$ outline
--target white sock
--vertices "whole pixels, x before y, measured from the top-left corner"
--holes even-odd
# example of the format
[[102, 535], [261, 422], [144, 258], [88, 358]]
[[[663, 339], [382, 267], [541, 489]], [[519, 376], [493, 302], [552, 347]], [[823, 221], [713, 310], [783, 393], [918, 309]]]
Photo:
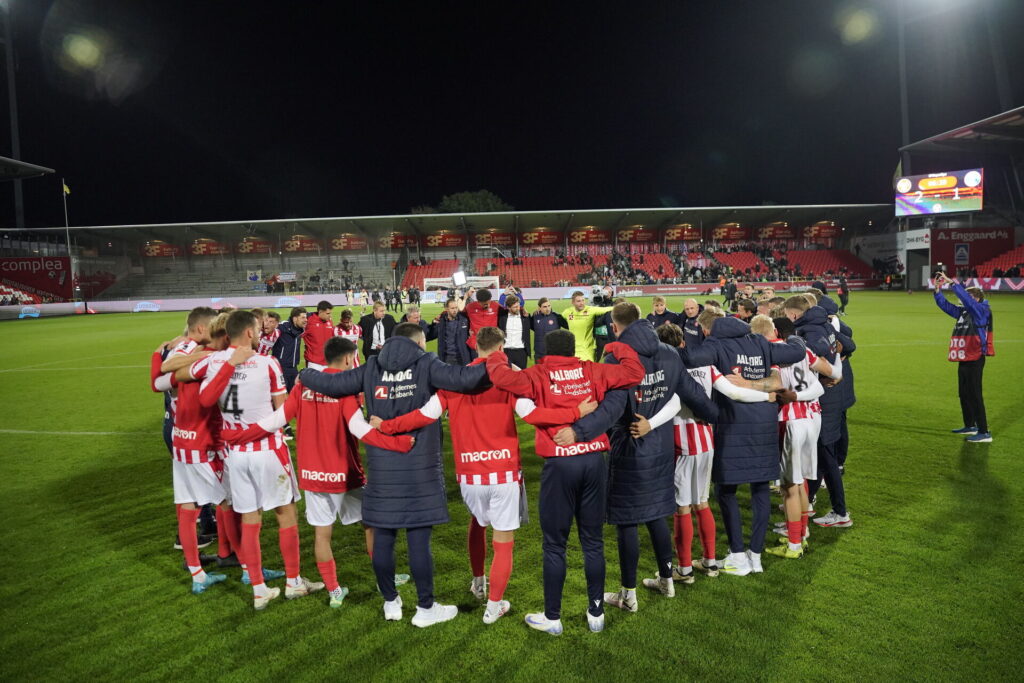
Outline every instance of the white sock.
[[296, 588], [301, 585], [301, 577], [297, 576], [293, 578], [286, 578], [286, 585], [289, 587]]
[[681, 575], [686, 576], [692, 574], [693, 570], [692, 566], [687, 566], [683, 567], [677, 567], [677, 572]]
[[255, 597], [265, 597], [269, 594], [269, 590], [267, 587], [265, 582], [258, 584], [252, 584], [253, 592]]
[[623, 591], [627, 600], [631, 598], [635, 599], [636, 595], [636, 589], [628, 589], [623, 587]]
[[188, 566], [188, 569], [192, 576], [193, 582], [201, 583], [206, 581], [207, 576], [205, 572], [201, 566]]
[[716, 566], [716, 559], [712, 558], [702, 558], [703, 563], [707, 567]]
[[501, 605], [501, 601], [496, 601], [488, 600], [487, 605], [487, 611], [495, 612], [500, 611]]
[[789, 543], [788, 544], [789, 549], [794, 551], [798, 551], [802, 548], [801, 544], [797, 544]]

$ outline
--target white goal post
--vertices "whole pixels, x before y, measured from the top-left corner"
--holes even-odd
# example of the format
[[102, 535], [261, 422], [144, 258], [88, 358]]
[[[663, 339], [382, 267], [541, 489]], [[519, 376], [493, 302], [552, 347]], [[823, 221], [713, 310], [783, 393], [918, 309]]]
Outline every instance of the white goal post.
[[[467, 276], [467, 287], [498, 289], [500, 288], [500, 281], [498, 276]], [[450, 276], [445, 278], [423, 278], [423, 287], [424, 291], [428, 291], [432, 289], [449, 289], [453, 287], [453, 281]]]

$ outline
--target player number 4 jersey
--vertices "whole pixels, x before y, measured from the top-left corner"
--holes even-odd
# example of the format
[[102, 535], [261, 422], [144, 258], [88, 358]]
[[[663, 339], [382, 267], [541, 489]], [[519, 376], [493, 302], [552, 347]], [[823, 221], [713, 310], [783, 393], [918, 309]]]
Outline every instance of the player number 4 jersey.
[[[218, 401], [223, 420], [223, 427], [227, 429], [243, 429], [273, 414], [272, 396], [285, 395], [287, 390], [279, 360], [271, 356], [254, 355], [243, 364], [235, 368], [228, 386], [221, 394]], [[230, 348], [215, 353], [193, 364], [191, 371], [192, 377], [203, 380], [203, 389], [207, 386], [230, 358], [234, 350]], [[246, 445], [245, 450], [269, 450], [277, 447], [284, 441], [279, 430], [271, 438], [263, 440], [270, 443], [254, 442]]]

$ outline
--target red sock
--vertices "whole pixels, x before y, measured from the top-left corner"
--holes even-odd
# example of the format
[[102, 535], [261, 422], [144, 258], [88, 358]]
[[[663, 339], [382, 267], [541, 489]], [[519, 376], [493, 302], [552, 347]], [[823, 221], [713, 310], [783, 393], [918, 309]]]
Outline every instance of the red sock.
[[808, 512], [804, 511], [801, 516], [801, 522], [800, 520], [801, 530], [801, 542], [807, 534], [809, 526], [809, 521], [810, 515]]
[[242, 524], [242, 552], [241, 561], [246, 564], [251, 583], [255, 585], [263, 584], [262, 563], [260, 540], [261, 521], [254, 524]]
[[238, 556], [241, 563], [242, 532], [241, 529], [241, 515], [233, 510], [225, 510], [227, 520], [226, 531], [231, 550]]
[[800, 545], [802, 540], [803, 526], [804, 520], [806, 520], [806, 515], [804, 515], [802, 521], [787, 521], [786, 524], [788, 540], [790, 544]]
[[300, 563], [299, 540], [297, 524], [289, 527], [279, 529], [279, 543], [287, 579], [294, 579], [299, 577]]
[[228, 531], [229, 521], [228, 522], [229, 513], [223, 507], [218, 505], [215, 510], [218, 533], [218, 557], [225, 558], [231, 554], [231, 548]]
[[703, 550], [703, 556], [708, 559], [715, 559], [716, 530], [714, 517], [711, 508], [707, 507], [697, 510], [699, 532]]
[[188, 509], [178, 504], [177, 508], [178, 530], [179, 539], [183, 549], [186, 565], [191, 567], [200, 566], [196, 525], [199, 514], [199, 508]]
[[478, 524], [475, 517], [471, 517], [468, 532], [467, 542], [468, 550], [472, 572], [474, 577], [483, 576], [485, 572], [486, 546], [486, 528]]
[[674, 516], [674, 536], [675, 546], [679, 567], [690, 567], [692, 564], [692, 554], [691, 550], [693, 538], [692, 514], [688, 513], [683, 514], [677, 513]]
[[489, 578], [489, 601], [501, 601], [511, 574], [513, 563], [513, 553], [514, 541], [504, 542], [492, 541], [493, 555]]
[[333, 559], [328, 562], [316, 562], [317, 566], [322, 579], [328, 592], [336, 590], [339, 586], [337, 578], [336, 561]]

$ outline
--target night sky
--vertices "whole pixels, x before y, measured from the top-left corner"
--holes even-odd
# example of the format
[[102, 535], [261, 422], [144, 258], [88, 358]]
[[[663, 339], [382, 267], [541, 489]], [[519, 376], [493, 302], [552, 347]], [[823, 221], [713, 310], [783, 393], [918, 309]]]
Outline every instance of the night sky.
[[[401, 213], [459, 191], [487, 188], [521, 210], [675, 206], [888, 202], [901, 139], [895, 13], [892, 0], [825, 1], [608, 3], [359, 3], [10, 0], [13, 4], [22, 159], [56, 169], [73, 191], [68, 201], [72, 225], [256, 219]], [[1012, 106], [1023, 105], [1024, 3], [1017, 0], [937, 0], [931, 4], [959, 7], [913, 23], [908, 33], [913, 140], [1000, 112], [983, 6], [991, 4], [1011, 78]], [[63, 225], [58, 177], [24, 182], [28, 227]], [[14, 224], [10, 186], [0, 188], [0, 226]], [[10, 156], [6, 98], [0, 104], [0, 154]]]

